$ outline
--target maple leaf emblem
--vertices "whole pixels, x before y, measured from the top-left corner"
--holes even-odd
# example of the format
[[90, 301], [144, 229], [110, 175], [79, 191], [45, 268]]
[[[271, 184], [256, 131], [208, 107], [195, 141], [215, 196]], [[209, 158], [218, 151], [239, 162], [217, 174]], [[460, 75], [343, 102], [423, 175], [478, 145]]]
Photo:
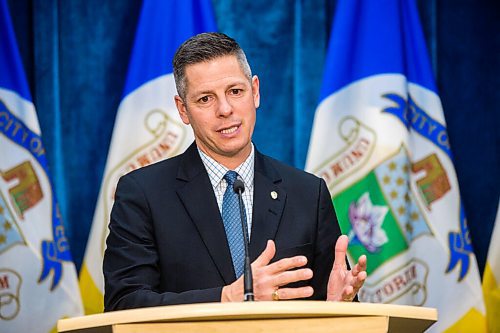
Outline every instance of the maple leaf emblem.
[[388, 238], [385, 232], [382, 228], [382, 224], [388, 211], [388, 206], [379, 206], [373, 205], [368, 192], [367, 192], [361, 196], [357, 202], [352, 202], [349, 207], [348, 216], [352, 226], [352, 230], [349, 236], [351, 238], [357, 238], [369, 252], [377, 252], [383, 244], [387, 243]]

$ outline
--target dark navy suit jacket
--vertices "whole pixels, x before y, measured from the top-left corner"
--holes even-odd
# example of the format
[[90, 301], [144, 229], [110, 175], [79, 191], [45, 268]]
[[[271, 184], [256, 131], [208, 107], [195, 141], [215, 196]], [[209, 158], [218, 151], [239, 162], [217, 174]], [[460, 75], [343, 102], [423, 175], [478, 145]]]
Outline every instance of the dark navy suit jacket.
[[[231, 283], [236, 279], [221, 217], [212, 185], [194, 143], [182, 155], [136, 170], [122, 177], [118, 184], [111, 216], [103, 267], [105, 282], [105, 311], [131, 308], [176, 304], [220, 301], [222, 287]], [[302, 254], [308, 258], [307, 266], [313, 270], [314, 276], [310, 281], [296, 283], [292, 286], [311, 285], [315, 291], [312, 299], [325, 299], [327, 282], [333, 262], [335, 242], [340, 232], [330, 195], [325, 183], [322, 179], [284, 164], [260, 153], [256, 149], [255, 158], [253, 217], [249, 250], [252, 261], [256, 259], [266, 247], [267, 239], [275, 240], [277, 251], [274, 260]], [[278, 195], [275, 200], [271, 195], [274, 190]]]

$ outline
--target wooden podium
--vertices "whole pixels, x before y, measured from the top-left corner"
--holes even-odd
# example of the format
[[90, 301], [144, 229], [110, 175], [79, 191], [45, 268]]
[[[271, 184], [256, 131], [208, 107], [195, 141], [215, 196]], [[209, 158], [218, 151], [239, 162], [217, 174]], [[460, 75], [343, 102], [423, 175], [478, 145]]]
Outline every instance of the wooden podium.
[[199, 304], [155, 307], [112, 312], [60, 320], [57, 326], [59, 332], [82, 333], [124, 333], [205, 332], [209, 333], [230, 332], [271, 332], [275, 333], [286, 332], [391, 332], [423, 332], [437, 320], [437, 310], [432, 308], [380, 304], [313, 301], [283, 301], [281, 302], [208, 303]]

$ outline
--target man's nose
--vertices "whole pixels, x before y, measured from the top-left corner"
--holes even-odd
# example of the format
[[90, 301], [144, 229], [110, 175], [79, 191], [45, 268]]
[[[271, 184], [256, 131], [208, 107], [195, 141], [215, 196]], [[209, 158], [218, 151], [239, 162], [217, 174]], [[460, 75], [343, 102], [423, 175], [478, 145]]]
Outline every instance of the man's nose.
[[217, 111], [218, 116], [222, 116], [225, 117], [231, 114], [233, 109], [233, 108], [226, 96], [219, 98], [219, 102], [218, 106]]

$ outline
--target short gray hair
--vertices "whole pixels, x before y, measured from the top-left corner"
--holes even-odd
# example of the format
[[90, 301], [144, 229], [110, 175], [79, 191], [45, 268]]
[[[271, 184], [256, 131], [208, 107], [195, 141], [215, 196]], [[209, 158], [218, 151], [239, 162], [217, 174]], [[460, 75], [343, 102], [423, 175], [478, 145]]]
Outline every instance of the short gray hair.
[[252, 73], [244, 52], [236, 41], [232, 38], [222, 33], [211, 32], [199, 34], [188, 39], [176, 50], [173, 61], [174, 77], [178, 94], [183, 99], [185, 99], [187, 85], [185, 71], [186, 67], [189, 65], [205, 62], [221, 57], [231, 55], [235, 56], [244, 74], [251, 82]]

